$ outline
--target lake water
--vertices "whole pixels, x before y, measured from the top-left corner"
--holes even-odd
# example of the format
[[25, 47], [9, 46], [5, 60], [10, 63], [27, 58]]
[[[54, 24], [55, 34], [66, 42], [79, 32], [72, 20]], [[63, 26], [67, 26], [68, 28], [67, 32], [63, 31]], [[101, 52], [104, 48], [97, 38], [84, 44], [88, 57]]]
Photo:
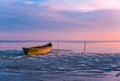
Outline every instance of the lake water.
[[52, 52], [46, 55], [38, 56], [32, 56], [28, 57], [24, 55], [22, 48], [23, 47], [28, 47], [42, 45], [43, 45], [49, 42], [31, 41], [0, 41], [0, 81], [47, 81], [108, 81], [106, 80], [113, 81], [120, 81], [120, 42], [99, 42], [87, 41], [86, 47], [86, 51], [84, 53], [84, 45], [85, 43], [81, 41], [77, 41], [57, 42], [52, 42], [53, 45]]

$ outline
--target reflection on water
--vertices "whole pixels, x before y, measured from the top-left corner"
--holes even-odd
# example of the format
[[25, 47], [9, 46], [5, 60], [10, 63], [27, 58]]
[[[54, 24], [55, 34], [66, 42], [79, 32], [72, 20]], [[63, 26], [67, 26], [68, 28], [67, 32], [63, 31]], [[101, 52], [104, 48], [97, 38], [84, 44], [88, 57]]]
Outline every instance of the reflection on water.
[[[32, 56], [30, 57], [24, 56], [23, 52], [21, 48], [24, 47], [28, 47], [38, 45], [42, 45], [47, 43], [45, 42], [11, 42], [13, 43], [8, 42], [6, 43], [0, 43], [0, 80], [3, 81], [29, 81], [27, 80], [32, 81], [108, 81], [106, 80], [113, 81], [120, 81], [120, 52], [119, 48], [120, 46], [120, 42], [87, 42], [87, 52], [85, 53], [83, 53], [84, 42], [59, 42], [59, 49], [57, 49], [57, 43], [55, 42], [53, 42], [53, 47], [52, 52], [46, 55], [40, 56]], [[58, 52], [60, 53], [58, 56]]]

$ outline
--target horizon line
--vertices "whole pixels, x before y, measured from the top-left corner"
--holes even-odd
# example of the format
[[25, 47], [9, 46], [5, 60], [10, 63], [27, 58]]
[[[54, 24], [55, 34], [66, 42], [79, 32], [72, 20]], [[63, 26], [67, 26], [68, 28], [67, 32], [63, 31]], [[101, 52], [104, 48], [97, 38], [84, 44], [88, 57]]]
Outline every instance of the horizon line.
[[120, 42], [120, 40], [0, 40], [0, 42]]

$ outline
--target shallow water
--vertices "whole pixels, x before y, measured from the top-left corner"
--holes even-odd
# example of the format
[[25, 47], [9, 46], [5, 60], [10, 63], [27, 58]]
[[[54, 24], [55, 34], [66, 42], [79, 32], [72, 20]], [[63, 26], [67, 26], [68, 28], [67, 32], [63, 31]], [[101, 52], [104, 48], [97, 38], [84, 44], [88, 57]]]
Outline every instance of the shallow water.
[[[59, 49], [55, 49], [58, 48], [55, 46], [53, 47], [52, 52], [46, 55], [38, 56], [32, 56], [30, 57], [24, 56], [24, 52], [20, 49], [25, 46], [26, 47], [36, 45], [40, 43], [38, 42], [32, 42], [25, 43], [18, 42], [14, 43], [8, 43], [9, 44], [7, 47], [7, 43], [2, 43], [1, 42], [0, 58], [0, 81], [43, 81], [108, 81], [106, 80], [113, 81], [120, 81], [120, 54], [116, 48], [116, 53], [108, 53], [101, 52], [103, 53], [98, 52], [94, 53], [92, 53], [88, 51], [85, 53], [82, 52], [82, 46], [84, 46], [84, 43], [81, 47], [81, 50], [74, 49], [72, 50], [73, 47], [69, 47], [72, 45], [73, 46], [77, 45], [72, 43], [70, 46], [69, 43], [62, 43], [60, 47], [59, 45]], [[45, 44], [43, 43], [45, 42], [41, 43], [39, 44]], [[94, 52], [96, 51], [95, 49], [95, 51], [91, 50]], [[65, 47], [62, 46], [66, 45], [65, 46]], [[81, 42], [80, 45], [82, 44]]]

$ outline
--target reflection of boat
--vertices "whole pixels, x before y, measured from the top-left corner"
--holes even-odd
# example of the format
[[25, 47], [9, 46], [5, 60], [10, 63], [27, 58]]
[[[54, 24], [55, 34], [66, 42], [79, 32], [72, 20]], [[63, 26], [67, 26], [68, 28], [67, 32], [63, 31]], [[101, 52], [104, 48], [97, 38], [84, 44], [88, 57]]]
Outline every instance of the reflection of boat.
[[42, 55], [50, 52], [52, 47], [52, 44], [50, 43], [47, 44], [42, 46], [31, 47], [29, 48], [23, 48], [24, 54], [29, 56], [30, 55]]

